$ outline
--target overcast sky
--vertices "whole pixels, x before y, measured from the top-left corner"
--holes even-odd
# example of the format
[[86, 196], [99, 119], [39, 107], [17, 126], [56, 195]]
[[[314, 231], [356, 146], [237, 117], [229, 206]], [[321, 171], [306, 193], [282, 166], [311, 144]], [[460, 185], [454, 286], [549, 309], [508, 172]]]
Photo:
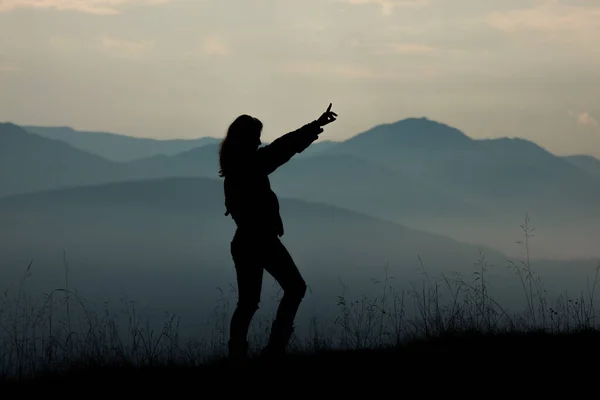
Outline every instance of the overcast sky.
[[249, 113], [263, 120], [265, 142], [314, 119], [332, 102], [340, 120], [328, 127], [324, 137], [339, 141], [375, 125], [422, 115], [455, 126], [474, 138], [503, 136], [528, 138], [558, 154], [586, 153], [600, 156], [600, 0], [0, 0], [0, 120], [23, 124], [71, 126], [83, 130], [101, 130], [154, 138], [222, 137], [229, 123], [240, 113]]

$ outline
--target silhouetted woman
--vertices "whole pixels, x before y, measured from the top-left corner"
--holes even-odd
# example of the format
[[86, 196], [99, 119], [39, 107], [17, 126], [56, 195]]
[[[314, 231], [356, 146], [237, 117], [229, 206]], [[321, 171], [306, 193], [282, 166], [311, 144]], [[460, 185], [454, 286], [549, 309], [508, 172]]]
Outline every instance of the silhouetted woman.
[[220, 168], [219, 175], [224, 178], [225, 215], [231, 215], [237, 226], [230, 248], [237, 276], [238, 292], [238, 302], [230, 323], [229, 354], [231, 359], [237, 360], [246, 358], [248, 344], [247, 335], [250, 323], [259, 305], [262, 285], [263, 269], [270, 273], [283, 289], [284, 294], [279, 305], [272, 327], [268, 345], [263, 351], [264, 355], [275, 356], [282, 355], [293, 332], [293, 322], [306, 290], [306, 285], [291, 256], [279, 239], [285, 232], [280, 214], [278, 198], [271, 189], [268, 175], [288, 161], [297, 153], [304, 151], [323, 131], [322, 127], [334, 121], [337, 116], [331, 109], [331, 103], [327, 110], [316, 120], [278, 138], [269, 145], [259, 148], [261, 141], [262, 123], [251, 115], [238, 116], [229, 127], [219, 151]]

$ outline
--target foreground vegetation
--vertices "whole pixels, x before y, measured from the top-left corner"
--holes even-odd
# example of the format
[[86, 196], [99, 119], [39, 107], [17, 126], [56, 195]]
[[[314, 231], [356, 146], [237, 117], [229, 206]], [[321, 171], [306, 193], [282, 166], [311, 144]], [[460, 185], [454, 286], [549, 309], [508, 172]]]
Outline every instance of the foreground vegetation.
[[[288, 368], [332, 369], [359, 368], [412, 368], [408, 360], [417, 360], [427, 353], [427, 360], [452, 353], [463, 355], [470, 353], [478, 353], [477, 366], [498, 362], [498, 357], [528, 354], [539, 352], [552, 355], [567, 354], [589, 357], [590, 353], [600, 352], [600, 331], [597, 322], [595, 291], [599, 279], [600, 263], [582, 293], [573, 299], [563, 295], [549, 302], [541, 279], [532, 269], [529, 256], [530, 231], [526, 220], [524, 227], [525, 260], [510, 265], [522, 287], [524, 303], [523, 311], [509, 313], [489, 295], [487, 276], [488, 267], [484, 255], [479, 259], [471, 276], [450, 278], [444, 275], [435, 279], [424, 270], [424, 281], [409, 290], [396, 291], [387, 274], [381, 282], [381, 295], [374, 298], [347, 299], [343, 293], [338, 302], [339, 315], [328, 328], [315, 319], [311, 324], [310, 334], [303, 339], [295, 338], [290, 345], [290, 353], [282, 362]], [[201, 341], [179, 343], [177, 318], [169, 316], [161, 330], [155, 331], [141, 321], [132, 304], [125, 304], [125, 324], [121, 325], [116, 317], [107, 310], [101, 313], [90, 311], [77, 293], [68, 287], [68, 274], [64, 287], [47, 294], [41, 303], [34, 303], [22, 290], [29, 275], [31, 264], [23, 275], [18, 293], [12, 298], [6, 291], [0, 303], [0, 382], [57, 382], [63, 379], [125, 381], [131, 383], [160, 375], [161, 379], [184, 379], [193, 375], [195, 380], [199, 371], [217, 371], [231, 366], [224, 359], [226, 349], [228, 314], [217, 315], [214, 335]], [[255, 337], [249, 367], [269, 366], [254, 355], [265, 336]]]

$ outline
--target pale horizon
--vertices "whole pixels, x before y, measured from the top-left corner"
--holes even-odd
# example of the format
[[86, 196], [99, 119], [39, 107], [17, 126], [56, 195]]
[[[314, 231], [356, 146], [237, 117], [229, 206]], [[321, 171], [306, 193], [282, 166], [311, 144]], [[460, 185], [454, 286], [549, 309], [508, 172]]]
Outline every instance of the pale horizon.
[[600, 52], [593, 40], [600, 35], [600, 4], [590, 0], [548, 1], [421, 0], [233, 1], [199, 0], [6, 0], [0, 3], [0, 121], [23, 125], [68, 126], [78, 130], [99, 131], [159, 139], [221, 137], [232, 120], [241, 113], [253, 114], [264, 122], [264, 141], [269, 141], [318, 117], [331, 101], [340, 119], [326, 130], [321, 140], [343, 140], [380, 124], [421, 116], [458, 128], [471, 138], [519, 137], [533, 141], [557, 155], [586, 154], [600, 157]]

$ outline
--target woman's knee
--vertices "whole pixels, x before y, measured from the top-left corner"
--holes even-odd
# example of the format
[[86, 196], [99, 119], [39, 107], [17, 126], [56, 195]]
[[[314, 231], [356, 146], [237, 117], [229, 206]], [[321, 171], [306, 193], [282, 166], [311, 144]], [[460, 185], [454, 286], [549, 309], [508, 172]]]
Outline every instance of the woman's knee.
[[259, 309], [259, 305], [260, 301], [256, 299], [246, 298], [240, 298], [237, 303], [237, 307], [241, 312], [248, 313], [254, 313]]

